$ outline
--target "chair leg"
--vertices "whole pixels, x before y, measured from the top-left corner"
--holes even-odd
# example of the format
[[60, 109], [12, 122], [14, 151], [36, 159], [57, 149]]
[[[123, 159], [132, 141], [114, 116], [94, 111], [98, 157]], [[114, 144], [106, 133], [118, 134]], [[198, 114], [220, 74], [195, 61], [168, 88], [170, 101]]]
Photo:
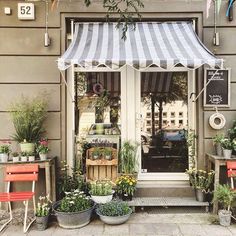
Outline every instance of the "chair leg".
[[35, 220], [37, 218], [34, 217], [32, 221], [28, 224], [28, 227], [27, 224], [28, 208], [28, 199], [25, 203], [24, 201], [25, 206], [25, 210], [24, 225], [23, 232], [26, 233], [31, 225]]
[[8, 201], [9, 208], [9, 212], [10, 216], [9, 220], [5, 223], [4, 223], [0, 229], [0, 232], [11, 222], [13, 218], [12, 213], [11, 203], [9, 202]]

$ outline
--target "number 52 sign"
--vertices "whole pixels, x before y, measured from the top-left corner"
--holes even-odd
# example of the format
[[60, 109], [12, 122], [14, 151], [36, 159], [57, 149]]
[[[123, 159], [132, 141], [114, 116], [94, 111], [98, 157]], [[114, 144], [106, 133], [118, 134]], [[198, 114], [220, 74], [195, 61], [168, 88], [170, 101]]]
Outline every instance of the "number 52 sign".
[[35, 18], [35, 13], [34, 4], [32, 3], [18, 3], [18, 19], [23, 20], [34, 20]]

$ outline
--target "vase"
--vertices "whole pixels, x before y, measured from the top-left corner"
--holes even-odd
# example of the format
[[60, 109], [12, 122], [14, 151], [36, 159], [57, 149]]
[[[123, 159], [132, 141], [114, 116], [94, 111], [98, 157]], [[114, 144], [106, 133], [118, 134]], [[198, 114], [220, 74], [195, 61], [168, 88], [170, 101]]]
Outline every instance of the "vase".
[[0, 153], [0, 158], [1, 162], [8, 162], [8, 154], [6, 153]]
[[229, 225], [230, 227], [231, 222], [231, 218], [232, 212], [227, 210], [220, 210], [218, 211], [219, 221], [220, 225], [228, 227]]
[[224, 149], [223, 150], [223, 155], [225, 158], [226, 159], [230, 159], [232, 155], [232, 150]]
[[42, 217], [36, 216], [36, 224], [37, 230], [41, 231], [46, 230], [48, 223], [48, 221], [49, 215], [45, 216], [40, 216]]
[[19, 162], [20, 161], [20, 157], [18, 156], [14, 157], [12, 157], [14, 163], [15, 162]]
[[195, 189], [195, 192], [196, 200], [200, 202], [205, 202], [206, 200], [206, 195], [205, 191], [203, 191], [200, 189]]
[[89, 224], [91, 217], [95, 204], [90, 208], [86, 210], [77, 212], [61, 212], [57, 210], [60, 205], [60, 202], [62, 201], [59, 201], [53, 204], [53, 210], [57, 219], [59, 226], [63, 228], [70, 229], [80, 228], [88, 224]]
[[215, 146], [216, 155], [218, 156], [222, 156], [223, 155], [222, 148], [221, 144], [220, 143], [216, 143]]
[[45, 160], [47, 159], [47, 154], [39, 153], [40, 160], [44, 161]]
[[20, 146], [21, 152], [34, 152], [35, 146], [35, 144], [34, 143], [30, 143], [22, 142], [24, 143], [20, 143]]

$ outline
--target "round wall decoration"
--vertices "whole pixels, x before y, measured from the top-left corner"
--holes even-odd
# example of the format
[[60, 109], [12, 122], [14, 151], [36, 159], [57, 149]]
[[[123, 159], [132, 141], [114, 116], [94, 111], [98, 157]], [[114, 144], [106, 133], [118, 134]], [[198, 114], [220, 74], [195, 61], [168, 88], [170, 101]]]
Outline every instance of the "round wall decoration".
[[226, 124], [226, 120], [223, 114], [217, 112], [217, 113], [212, 114], [209, 119], [209, 125], [214, 129], [218, 130], [224, 128], [225, 124]]
[[103, 85], [99, 83], [95, 83], [93, 86], [93, 92], [96, 94], [101, 94], [103, 91]]

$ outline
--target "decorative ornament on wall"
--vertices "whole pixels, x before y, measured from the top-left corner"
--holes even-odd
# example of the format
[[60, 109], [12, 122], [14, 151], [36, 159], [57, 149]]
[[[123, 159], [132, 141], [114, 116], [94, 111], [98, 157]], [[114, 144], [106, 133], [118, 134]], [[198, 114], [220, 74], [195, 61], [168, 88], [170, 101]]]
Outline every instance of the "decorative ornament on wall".
[[224, 128], [225, 124], [226, 124], [226, 120], [223, 114], [217, 112], [213, 114], [212, 114], [209, 119], [209, 124], [212, 128], [216, 130], [220, 130], [220, 129]]
[[99, 83], [95, 83], [93, 86], [93, 92], [96, 94], [100, 94], [104, 91], [103, 86], [103, 85]]

